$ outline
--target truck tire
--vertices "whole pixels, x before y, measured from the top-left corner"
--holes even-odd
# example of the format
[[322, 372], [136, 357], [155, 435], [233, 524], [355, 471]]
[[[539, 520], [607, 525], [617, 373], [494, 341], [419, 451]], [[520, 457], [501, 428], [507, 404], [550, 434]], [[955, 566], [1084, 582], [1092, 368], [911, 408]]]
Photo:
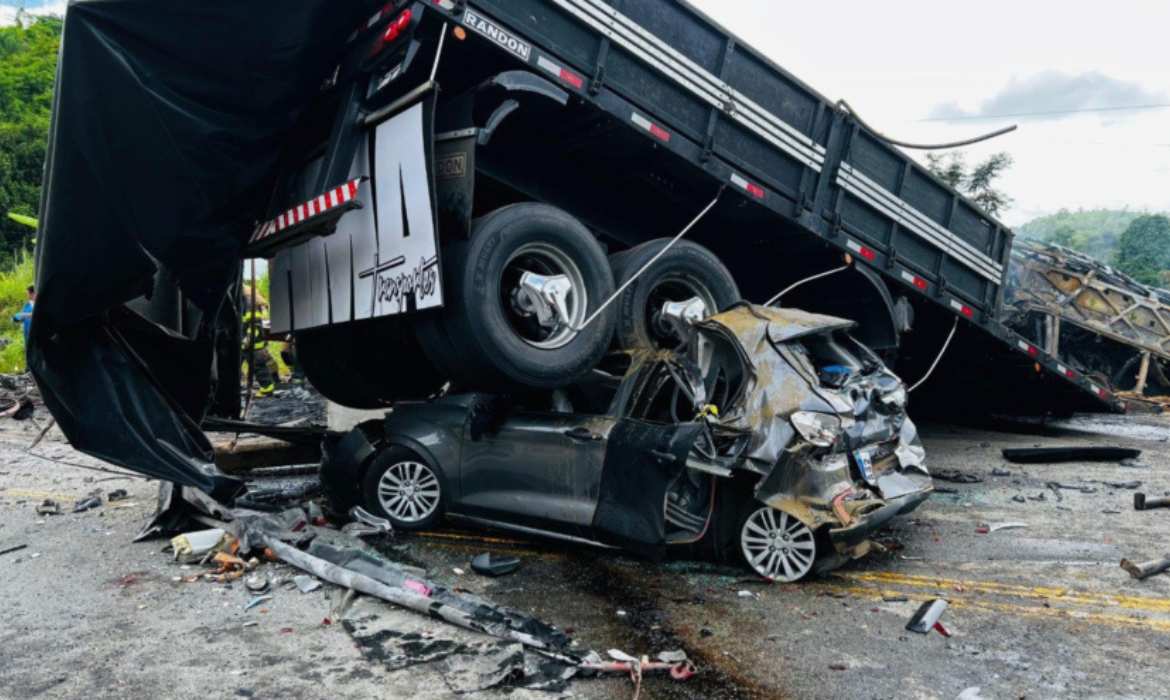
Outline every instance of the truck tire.
[[324, 396], [332, 402], [355, 409], [377, 409], [392, 405], [396, 400], [425, 399], [440, 391], [446, 381], [425, 355], [409, 325], [397, 319], [377, 319], [310, 330], [296, 334], [296, 352], [309, 382]]
[[[507, 206], [476, 221], [470, 238], [442, 249], [445, 308], [419, 317], [417, 327], [422, 347], [447, 377], [462, 389], [505, 392], [518, 388], [554, 389], [574, 383], [598, 365], [613, 334], [613, 314], [607, 311], [581, 332], [572, 331], [586, 320], [613, 294], [613, 279], [603, 251], [588, 229], [567, 213], [547, 205], [529, 203]], [[563, 276], [571, 287], [566, 297], [567, 322], [559, 315], [543, 324], [520, 290], [520, 278], [526, 271], [546, 276]]]
[[[616, 345], [623, 350], [652, 348], [673, 349], [679, 345], [678, 340], [660, 320], [659, 315], [664, 303], [701, 299], [711, 315], [726, 309], [741, 300], [738, 288], [730, 272], [713, 253], [701, 245], [681, 239], [648, 270], [624, 291], [615, 304], [618, 310], [616, 325]], [[618, 289], [626, 283], [669, 244], [669, 239], [658, 239], [611, 256], [610, 263]]]

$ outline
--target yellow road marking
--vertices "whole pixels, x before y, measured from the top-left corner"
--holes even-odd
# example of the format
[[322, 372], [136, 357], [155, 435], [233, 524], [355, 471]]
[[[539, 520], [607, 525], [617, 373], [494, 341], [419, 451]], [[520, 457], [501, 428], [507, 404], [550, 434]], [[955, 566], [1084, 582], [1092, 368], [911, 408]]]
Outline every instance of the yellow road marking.
[[46, 492], [32, 491], [27, 491], [12, 489], [0, 490], [0, 496], [10, 495], [20, 497], [42, 499], [50, 499], [60, 501], [76, 502], [78, 499], [74, 497]]
[[839, 578], [875, 583], [944, 589], [955, 592], [955, 586], [961, 586], [968, 592], [981, 592], [993, 594], [1093, 605], [1112, 606], [1158, 612], [1170, 612], [1170, 599], [1103, 594], [1065, 589], [1037, 587], [991, 582], [872, 572], [853, 574], [835, 574]]
[[498, 538], [475, 535], [466, 535], [455, 533], [432, 531], [419, 532], [418, 535], [437, 539], [459, 540], [473, 542], [481, 542], [497, 544], [524, 545], [530, 544], [530, 542], [511, 539]]
[[[1153, 630], [1170, 633], [1170, 620], [1133, 618], [1057, 608], [1046, 608], [953, 597], [946, 597], [950, 607], [960, 610], [970, 609], [1035, 618], [1058, 618], [1101, 625]], [[846, 586], [829, 586], [830, 590], [850, 593], [864, 598], [877, 599], [890, 596], [900, 596], [917, 602], [939, 597], [934, 595]]]

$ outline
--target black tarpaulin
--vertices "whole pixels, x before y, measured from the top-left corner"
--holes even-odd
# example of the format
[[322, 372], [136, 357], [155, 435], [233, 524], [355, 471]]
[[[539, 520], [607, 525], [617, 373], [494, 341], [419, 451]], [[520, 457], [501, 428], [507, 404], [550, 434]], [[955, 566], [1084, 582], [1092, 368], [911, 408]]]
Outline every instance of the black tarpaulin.
[[[211, 468], [211, 446], [197, 426], [211, 397], [213, 342], [208, 327], [238, 273], [240, 247], [264, 212], [289, 129], [338, 63], [345, 36], [361, 22], [364, 2], [333, 0], [207, 2], [203, 0], [72, 0], [66, 16], [50, 135], [37, 254], [38, 297], [28, 358], [46, 404], [74, 447], [118, 465], [225, 496], [239, 485]], [[128, 310], [124, 304], [151, 292], [155, 277], [176, 280], [183, 299], [203, 313], [204, 322], [196, 329], [167, 329]]]

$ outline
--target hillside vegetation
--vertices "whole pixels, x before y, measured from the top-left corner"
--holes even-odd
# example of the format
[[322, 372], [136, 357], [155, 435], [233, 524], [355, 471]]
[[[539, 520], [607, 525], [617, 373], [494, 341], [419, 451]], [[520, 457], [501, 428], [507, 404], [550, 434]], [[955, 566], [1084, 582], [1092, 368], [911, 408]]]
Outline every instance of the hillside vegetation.
[[1061, 245], [1081, 252], [1117, 268], [1144, 283], [1165, 287], [1170, 281], [1170, 222], [1167, 216], [1133, 211], [1100, 209], [1071, 211], [1063, 209], [1055, 214], [1034, 220], [1015, 230], [1024, 239]]

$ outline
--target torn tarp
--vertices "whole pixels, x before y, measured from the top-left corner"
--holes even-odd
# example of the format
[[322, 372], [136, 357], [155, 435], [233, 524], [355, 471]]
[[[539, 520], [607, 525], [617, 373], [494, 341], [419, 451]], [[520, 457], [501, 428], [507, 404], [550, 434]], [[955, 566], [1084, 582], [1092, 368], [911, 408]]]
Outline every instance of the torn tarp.
[[86, 453], [139, 472], [196, 487], [226, 500], [241, 486], [213, 468], [211, 447], [197, 425], [211, 400], [215, 332], [225, 293], [238, 275], [240, 246], [264, 212], [289, 129], [336, 65], [345, 37], [367, 14], [365, 1], [304, 0], [296, 3], [261, 0], [238, 3], [208, 3], [195, 0], [72, 0], [65, 18], [41, 207], [37, 254], [37, 306], [32, 325], [28, 360], [47, 405], [72, 444]]

